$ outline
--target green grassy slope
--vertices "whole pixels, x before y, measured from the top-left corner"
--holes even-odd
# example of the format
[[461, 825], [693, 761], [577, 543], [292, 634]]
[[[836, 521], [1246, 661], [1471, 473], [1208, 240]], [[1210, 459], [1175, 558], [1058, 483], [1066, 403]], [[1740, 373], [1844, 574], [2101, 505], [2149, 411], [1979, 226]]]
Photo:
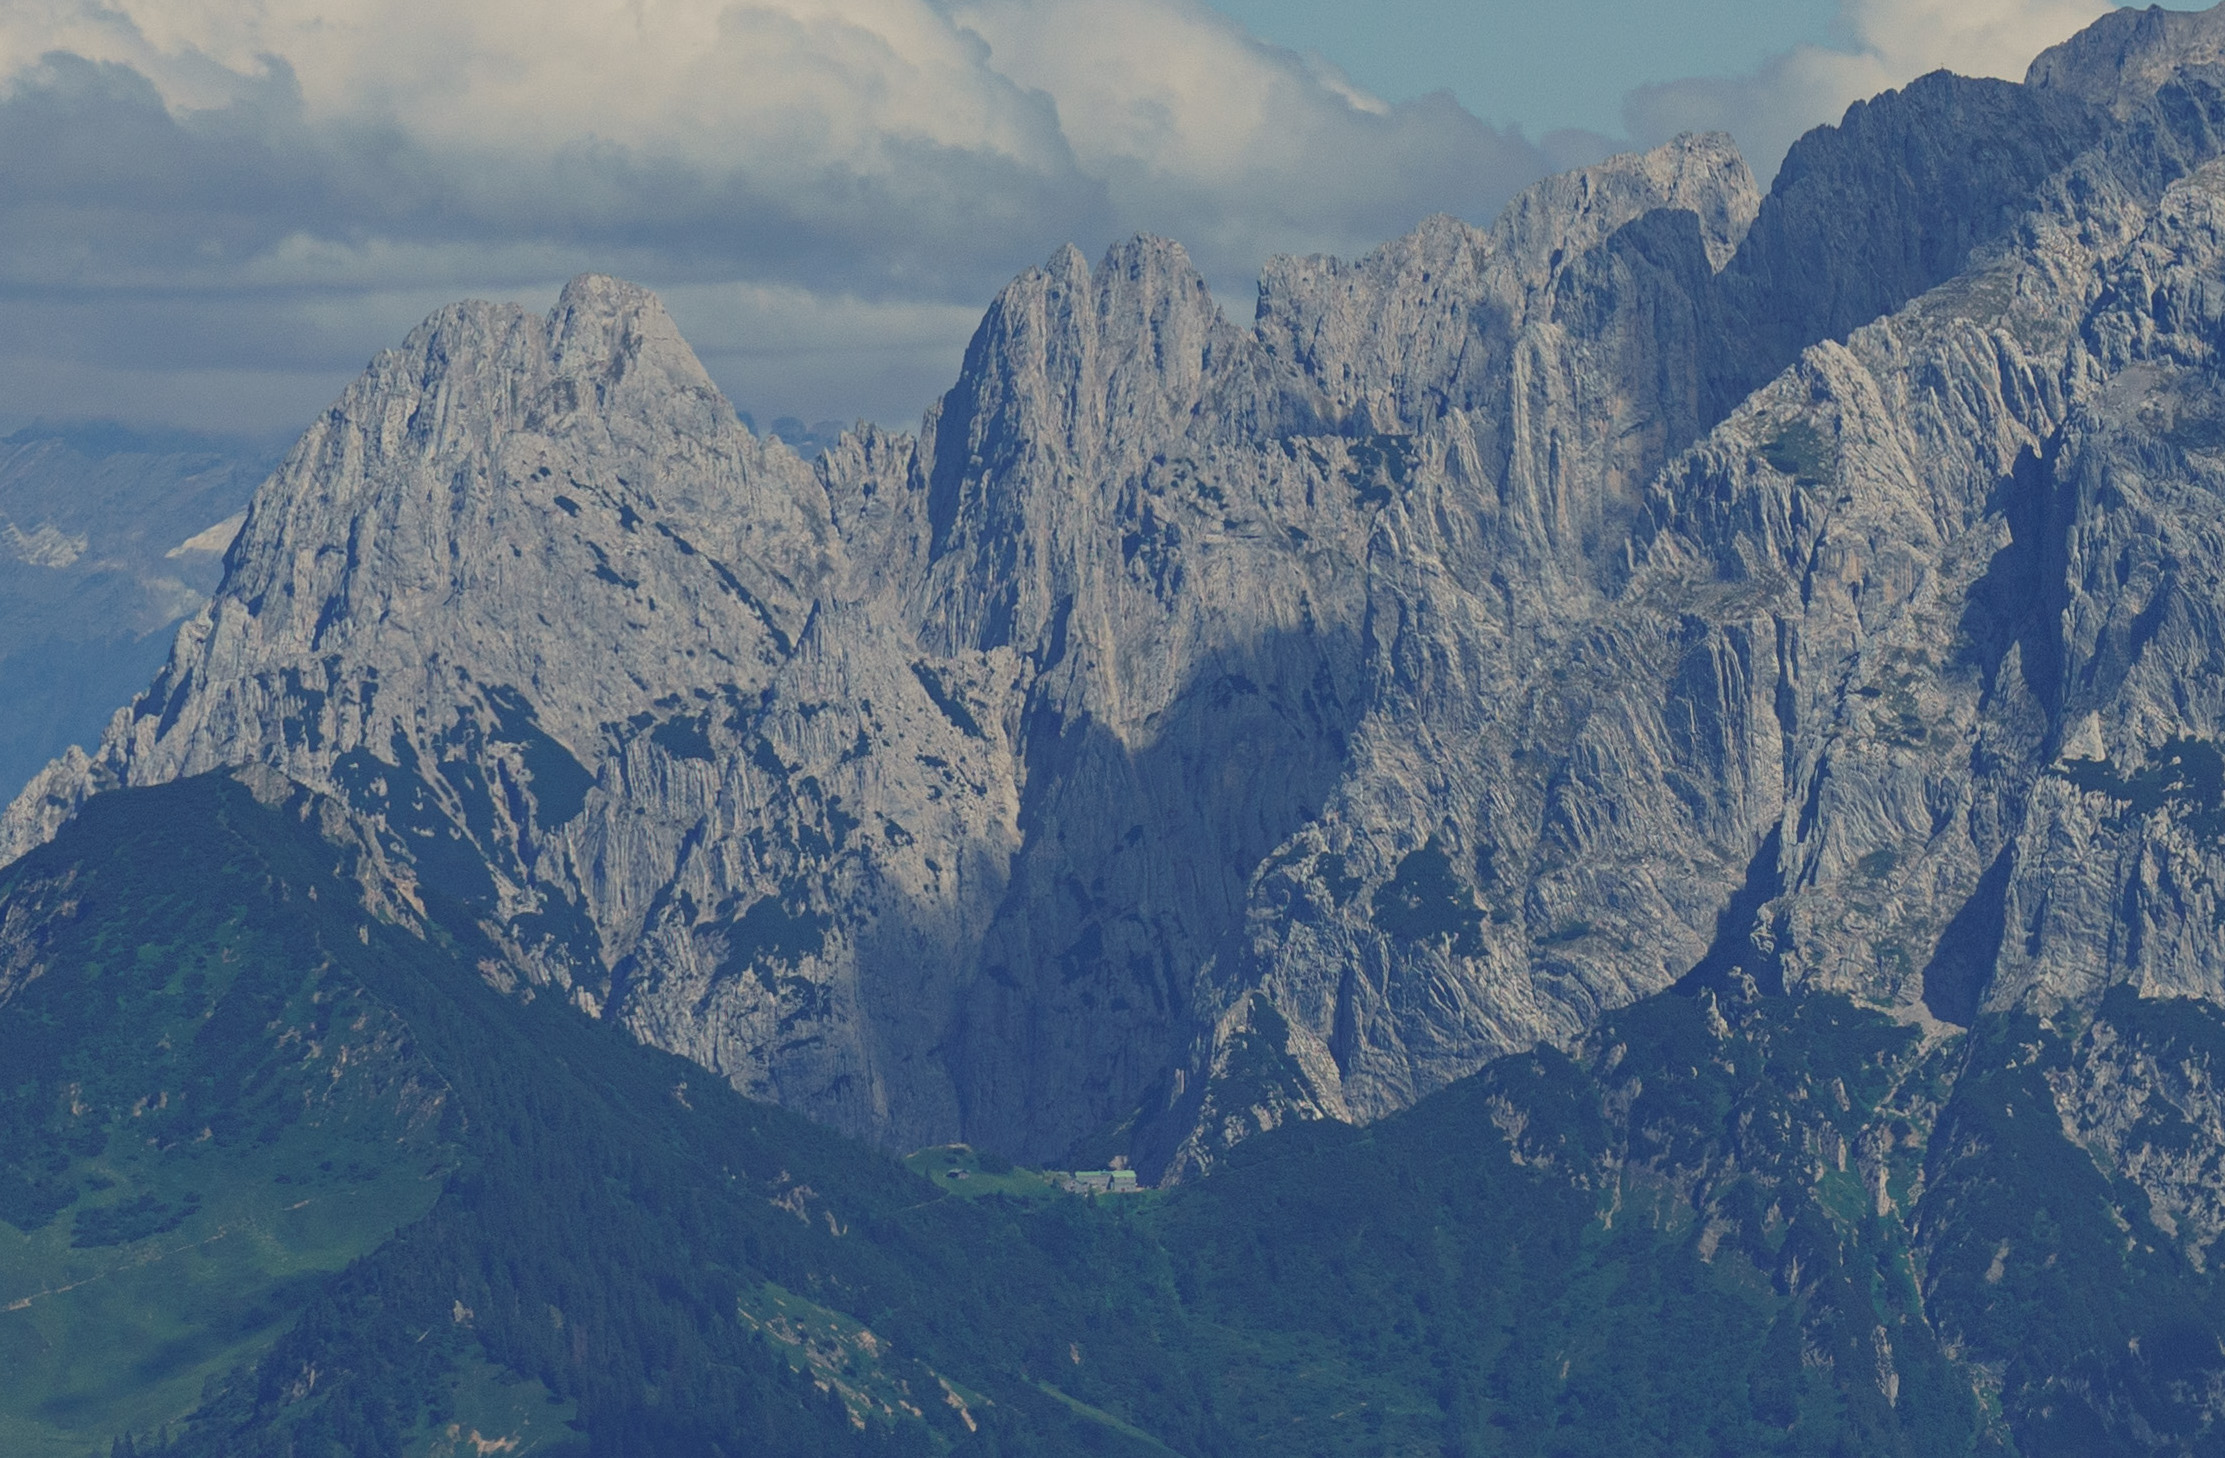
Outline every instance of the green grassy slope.
[[391, 1013], [332, 967], [264, 887], [239, 886], [221, 901], [200, 894], [199, 856], [212, 849], [189, 832], [143, 856], [104, 857], [96, 871], [51, 862], [12, 874], [0, 987], [12, 984], [0, 1031], [0, 1313], [0, 1449], [12, 1454], [79, 1453], [116, 1431], [179, 1418], [198, 1404], [204, 1384], [265, 1346], [322, 1280], [428, 1212], [460, 1155], [444, 1086]]
[[[1662, 996], [1610, 1018], [1581, 1054], [1514, 1057], [1371, 1129], [1299, 1125], [1242, 1145], [1213, 1177], [1161, 1196], [1079, 1198], [964, 1149], [922, 1150], [912, 1168], [760, 1104], [557, 1003], [499, 994], [476, 976], [476, 932], [456, 913], [428, 940], [364, 916], [333, 847], [222, 778], [100, 797], [62, 838], [0, 878], [0, 1306], [0, 1418], [0, 1449], [97, 1453], [128, 1432], [137, 1451], [235, 1455], [503, 1452], [638, 1454], [1878, 1454], [2213, 1451], [2208, 1394], [2223, 1385], [2215, 1288], [2050, 1117], [2017, 1119], [2073, 1034], [1991, 1026], [1939, 1045], [1844, 1002], [1701, 990]], [[2114, 1000], [2115, 1036], [2205, 1055], [2225, 1034], [2209, 1009]]]

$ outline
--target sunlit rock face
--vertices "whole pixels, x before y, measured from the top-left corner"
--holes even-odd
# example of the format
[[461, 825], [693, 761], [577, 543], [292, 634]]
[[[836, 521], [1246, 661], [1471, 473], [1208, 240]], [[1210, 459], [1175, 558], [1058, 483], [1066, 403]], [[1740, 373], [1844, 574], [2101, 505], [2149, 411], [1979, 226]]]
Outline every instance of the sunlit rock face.
[[810, 463], [741, 426], [650, 294], [602, 277], [575, 280], [549, 316], [475, 303], [446, 309], [373, 364], [256, 495], [215, 599], [94, 755], [59, 760], [7, 812], [0, 856], [21, 854], [102, 788], [254, 763], [346, 802], [390, 915], [439, 895], [471, 905], [509, 951], [486, 975], [569, 998], [766, 1096], [893, 1145], [967, 1139], [1034, 1158], [1099, 1145], [1179, 1173], [1283, 1118], [1369, 1119], [1695, 973], [1839, 990], [1928, 1022], [2089, 1005], [2114, 983], [2217, 997], [2225, 823], [2220, 627], [2225, 401], [2214, 384], [2225, 215], [2212, 25], [2117, 16], [2039, 62], [2025, 86], [1934, 75], [1799, 144], [1765, 199], [1725, 139], [1692, 138], [1540, 184], [1487, 230], [1439, 218], [1362, 260], [1276, 259], [1249, 324], [1226, 319], [1176, 243], [1136, 238], [1092, 265], [1068, 249], [1003, 292], [916, 439], [862, 428]]

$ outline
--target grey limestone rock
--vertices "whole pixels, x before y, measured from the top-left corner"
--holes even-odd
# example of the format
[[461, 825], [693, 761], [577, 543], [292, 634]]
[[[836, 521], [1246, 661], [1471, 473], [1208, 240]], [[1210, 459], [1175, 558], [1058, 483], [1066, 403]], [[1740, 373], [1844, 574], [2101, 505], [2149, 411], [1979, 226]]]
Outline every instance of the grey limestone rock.
[[[1841, 991], [1939, 1031], [1990, 1010], [2075, 1019], [2114, 986], [2218, 999], [2225, 816], [2217, 489], [2225, 183], [2208, 22], [2117, 17], [2038, 64], [2025, 86], [1931, 76], [1802, 141], [1766, 199], [1723, 138], [1692, 138], [1539, 185], [1488, 229], [1438, 218], [1362, 260], [1277, 259], [1246, 325], [1224, 318], [1178, 244], [1139, 237], [1092, 266], [1069, 248], [1003, 291], [917, 438], [860, 427], [810, 463], [743, 428], [648, 294], [600, 277], [576, 280], [550, 316], [460, 304], [376, 361], [259, 492], [216, 598], [98, 749], [51, 766], [0, 821], [0, 859], [21, 853], [101, 788], [250, 765], [345, 802], [390, 915], [437, 895], [470, 905], [509, 952], [491, 979], [555, 991], [764, 1095], [895, 1145], [965, 1138], [1031, 1158], [1104, 1145], [1177, 1175], [1284, 1118], [1378, 1118], [1512, 1050], [1578, 1039], [1601, 1013], [1693, 977]], [[2106, 1144], [2113, 1072], [2092, 1041], [2064, 1114]], [[2206, 1172], [2110, 1154], [2200, 1224]]]
[[2158, 94], [2225, 62], [2225, 17], [2216, 8], [2188, 13], [2152, 6], [2108, 13], [2073, 38], [2041, 54], [2027, 71], [2027, 86], [2072, 95], [2128, 120], [2147, 108]]

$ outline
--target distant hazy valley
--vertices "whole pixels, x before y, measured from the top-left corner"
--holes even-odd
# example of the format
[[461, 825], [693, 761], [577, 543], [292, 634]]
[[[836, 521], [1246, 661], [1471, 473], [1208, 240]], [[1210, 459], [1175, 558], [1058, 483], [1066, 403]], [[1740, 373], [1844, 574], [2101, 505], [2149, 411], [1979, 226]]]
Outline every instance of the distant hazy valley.
[[224, 439], [162, 438], [97, 427], [76, 429], [26, 429], [0, 441], [0, 697], [11, 707], [0, 721], [0, 777], [11, 795], [69, 744], [94, 745], [114, 712], [137, 694], [167, 655], [176, 625], [203, 606], [221, 578], [222, 556], [271, 460], [248, 442]]

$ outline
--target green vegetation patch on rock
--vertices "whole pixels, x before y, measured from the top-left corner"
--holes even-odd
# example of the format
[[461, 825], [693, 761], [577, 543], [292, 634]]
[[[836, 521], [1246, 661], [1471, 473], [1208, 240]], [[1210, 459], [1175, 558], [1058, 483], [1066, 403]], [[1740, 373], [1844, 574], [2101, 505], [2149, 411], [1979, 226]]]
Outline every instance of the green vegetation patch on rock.
[[2071, 760], [2055, 771], [2083, 791], [2104, 794], [2126, 806], [2128, 815], [2141, 818], [2167, 808], [2194, 833], [2212, 841], [2225, 840], [2225, 753], [2208, 740], [2181, 736], [2168, 739], [2151, 752], [2144, 767], [2128, 773], [2106, 760]]
[[1759, 453], [1770, 468], [1808, 487], [1828, 482], [1836, 459], [1836, 450], [1831, 441], [1812, 424], [1804, 420], [1794, 420], [1784, 425], [1760, 446]]
[[1373, 923], [1384, 932], [1413, 942], [1449, 937], [1452, 949], [1461, 956], [1477, 956], [1482, 952], [1481, 930], [1485, 917], [1473, 890], [1456, 876], [1450, 859], [1434, 838], [1403, 859], [1390, 881], [1374, 895]]

